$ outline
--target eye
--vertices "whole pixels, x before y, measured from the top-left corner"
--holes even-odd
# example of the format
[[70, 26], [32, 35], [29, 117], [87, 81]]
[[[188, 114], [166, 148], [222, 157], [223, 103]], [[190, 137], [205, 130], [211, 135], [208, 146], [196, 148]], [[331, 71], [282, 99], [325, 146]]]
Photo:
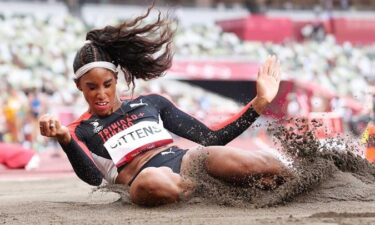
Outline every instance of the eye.
[[96, 86], [97, 85], [93, 85], [89, 84], [87, 86], [89, 90], [95, 90]]
[[107, 83], [104, 84], [105, 88], [109, 88], [112, 84], [111, 82]]

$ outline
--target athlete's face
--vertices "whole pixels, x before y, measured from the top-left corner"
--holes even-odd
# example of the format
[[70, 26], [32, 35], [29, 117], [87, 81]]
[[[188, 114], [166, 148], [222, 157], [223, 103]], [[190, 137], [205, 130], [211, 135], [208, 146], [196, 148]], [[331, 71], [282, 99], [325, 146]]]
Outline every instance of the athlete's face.
[[107, 116], [120, 107], [120, 100], [118, 99], [116, 91], [117, 77], [112, 71], [102, 68], [94, 68], [85, 74], [76, 82], [78, 89], [82, 91], [85, 98], [89, 105], [89, 109], [90, 113], [95, 114], [99, 116]]

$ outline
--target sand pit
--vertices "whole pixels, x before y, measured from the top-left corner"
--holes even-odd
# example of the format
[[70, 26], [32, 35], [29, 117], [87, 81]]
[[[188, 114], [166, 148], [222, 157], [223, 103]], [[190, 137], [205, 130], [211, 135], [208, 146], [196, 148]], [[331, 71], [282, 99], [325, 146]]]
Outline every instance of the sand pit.
[[[119, 200], [119, 195], [111, 193], [92, 192], [92, 188], [75, 178], [65, 178], [57, 180], [22, 181], [0, 181], [0, 224], [375, 224], [375, 204], [374, 185], [365, 183], [348, 173], [338, 172], [337, 174], [308, 193], [303, 194], [287, 204], [266, 208], [257, 208], [238, 206], [228, 206], [206, 202], [201, 199], [193, 199], [188, 202], [154, 208], [142, 208]], [[344, 193], [339, 199], [336, 192]]]
[[[116, 185], [106, 188], [94, 189], [73, 176], [69, 178], [15, 181], [0, 181], [0, 224], [375, 224], [375, 167], [355, 154], [349, 145], [346, 151], [331, 148], [328, 152], [311, 136], [308, 140], [297, 136], [290, 138], [290, 131], [277, 128], [274, 134], [280, 142], [280, 151], [284, 151], [292, 158], [296, 176], [289, 180], [278, 188], [273, 190], [263, 190], [257, 187], [233, 187], [212, 178], [201, 171], [201, 167], [197, 166], [195, 174], [201, 180], [192, 198], [176, 204], [153, 208], [143, 208], [130, 203], [126, 193]], [[113, 191], [108, 193], [108, 188]]]

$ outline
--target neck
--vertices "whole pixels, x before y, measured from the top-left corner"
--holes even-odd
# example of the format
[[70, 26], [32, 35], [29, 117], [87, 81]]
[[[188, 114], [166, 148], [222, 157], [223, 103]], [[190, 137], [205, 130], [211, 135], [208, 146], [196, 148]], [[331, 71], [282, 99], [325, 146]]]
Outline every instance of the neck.
[[113, 108], [112, 107], [112, 112], [110, 113], [112, 113], [117, 110], [121, 107], [122, 102], [118, 96], [116, 95]]

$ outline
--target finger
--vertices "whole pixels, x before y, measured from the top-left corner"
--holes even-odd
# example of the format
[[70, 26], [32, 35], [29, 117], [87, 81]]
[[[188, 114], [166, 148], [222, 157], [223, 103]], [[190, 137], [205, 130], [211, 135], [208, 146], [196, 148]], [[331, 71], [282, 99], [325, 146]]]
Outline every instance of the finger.
[[280, 71], [280, 67], [277, 58], [276, 60], [276, 56], [274, 56], [273, 58], [272, 65], [272, 69], [273, 67], [271, 74], [269, 74], [275, 78], [277, 77]]
[[278, 69], [277, 72], [278, 70], [277, 76], [277, 80], [280, 81], [281, 79], [281, 77], [282, 73], [280, 72], [282, 72], [281, 67], [280, 61], [278, 59], [277, 61], [277, 65]]
[[268, 68], [269, 60], [270, 56], [268, 55], [265, 61], [260, 67], [258, 75], [258, 78], [264, 76], [267, 72], [268, 74]]
[[58, 124], [57, 120], [52, 120], [49, 125], [50, 133], [51, 136], [56, 136], [56, 135], [58, 128]]
[[49, 114], [44, 114], [46, 115], [41, 116], [39, 120], [39, 123], [44, 126], [45, 125], [47, 124], [51, 117]]
[[263, 72], [264, 72], [264, 64], [260, 66], [258, 71], [257, 78], [261, 77]]
[[274, 71], [273, 76], [277, 79], [279, 77], [280, 73], [280, 65], [279, 60], [275, 60], [274, 65]]
[[40, 131], [42, 135], [45, 135], [47, 131], [47, 128], [48, 126], [46, 121], [41, 121], [39, 125], [40, 127]]
[[270, 74], [270, 70], [271, 60], [271, 56], [268, 56], [266, 60], [266, 62], [264, 66], [265, 66], [264, 70], [265, 74]]
[[44, 130], [46, 129], [42, 126], [40, 126], [40, 134], [44, 136], [45, 136], [46, 131]]
[[48, 135], [49, 129], [49, 125], [51, 118], [52, 117], [48, 114], [44, 114], [46, 115], [41, 116], [39, 120], [39, 124], [41, 135], [46, 136]]
[[274, 64], [275, 60], [275, 56], [273, 55], [269, 57], [268, 71], [267, 74], [271, 76], [273, 76], [273, 75], [275, 71], [275, 62]]
[[49, 136], [51, 137], [55, 137], [57, 133], [57, 130], [55, 126], [54, 128], [50, 128], [49, 132]]
[[51, 119], [50, 119], [48, 123], [49, 130], [50, 129], [55, 129], [56, 124], [55, 120]]

